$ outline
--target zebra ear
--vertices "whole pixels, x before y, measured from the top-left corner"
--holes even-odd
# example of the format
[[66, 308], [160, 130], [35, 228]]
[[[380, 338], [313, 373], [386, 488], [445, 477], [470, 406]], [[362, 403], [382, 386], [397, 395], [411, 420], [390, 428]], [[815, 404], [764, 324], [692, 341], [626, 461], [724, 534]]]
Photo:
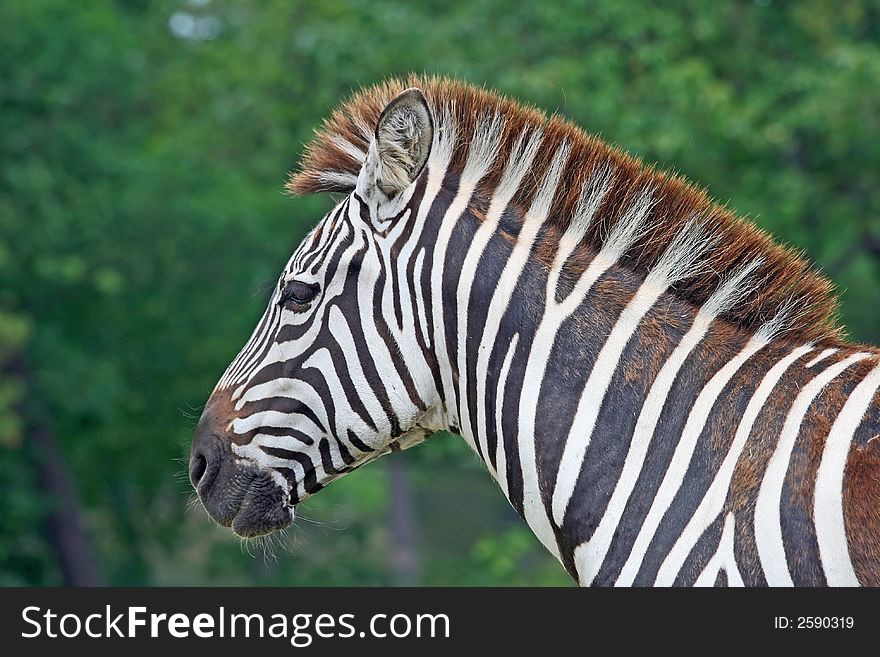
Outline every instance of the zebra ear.
[[379, 190], [389, 197], [395, 196], [408, 187], [420, 174], [430, 155], [434, 129], [433, 120], [425, 97], [419, 88], [411, 88], [402, 92], [388, 103], [379, 118], [375, 130], [374, 150], [370, 154], [373, 166], [370, 172], [372, 181]]

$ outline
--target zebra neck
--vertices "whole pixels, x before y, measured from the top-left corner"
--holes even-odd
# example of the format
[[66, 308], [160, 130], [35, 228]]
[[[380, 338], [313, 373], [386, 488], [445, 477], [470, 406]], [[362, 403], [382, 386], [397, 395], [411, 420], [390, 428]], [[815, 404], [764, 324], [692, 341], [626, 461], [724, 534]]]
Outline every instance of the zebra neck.
[[[828, 412], [836, 415], [847, 396], [837, 391], [866, 375], [867, 355], [771, 339], [772, 331], [749, 333], [723, 320], [706, 306], [698, 308], [615, 262], [604, 262], [598, 254], [577, 276], [557, 275], [534, 256], [535, 241], [525, 249], [529, 237], [500, 230], [481, 235], [484, 223], [465, 213], [450, 233], [444, 261], [442, 291], [433, 304], [443, 310], [444, 379], [451, 382], [444, 394], [449, 424], [475, 449], [508, 498], [544, 544], [581, 583], [645, 583], [676, 580], [688, 555], [687, 549], [672, 550], [676, 536], [695, 541], [706, 531], [746, 534], [757, 564], [759, 549], [771, 550], [782, 543], [759, 539], [720, 513], [732, 504], [752, 514], [759, 495], [760, 476], [778, 445], [781, 428], [799, 391], [827, 367], [834, 367], [816, 386], [815, 395], [827, 394]], [[772, 524], [807, 515], [811, 489], [785, 502], [771, 490], [765, 509], [783, 509]], [[793, 433], [813, 461], [803, 467], [816, 471], [826, 436]], [[733, 581], [741, 577], [760, 583], [762, 574], [741, 572], [720, 553], [713, 562]], [[790, 531], [812, 532], [810, 525], [801, 522]], [[710, 510], [696, 519], [697, 507]]]

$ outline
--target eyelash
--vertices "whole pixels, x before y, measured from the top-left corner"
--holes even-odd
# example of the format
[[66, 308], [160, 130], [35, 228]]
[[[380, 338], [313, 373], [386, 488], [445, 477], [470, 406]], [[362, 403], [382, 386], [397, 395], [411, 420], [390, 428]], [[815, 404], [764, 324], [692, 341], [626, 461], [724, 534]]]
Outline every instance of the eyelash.
[[293, 280], [285, 284], [278, 301], [278, 305], [283, 306], [292, 303], [298, 306], [304, 306], [312, 301], [317, 295], [320, 289], [318, 285], [305, 283]]

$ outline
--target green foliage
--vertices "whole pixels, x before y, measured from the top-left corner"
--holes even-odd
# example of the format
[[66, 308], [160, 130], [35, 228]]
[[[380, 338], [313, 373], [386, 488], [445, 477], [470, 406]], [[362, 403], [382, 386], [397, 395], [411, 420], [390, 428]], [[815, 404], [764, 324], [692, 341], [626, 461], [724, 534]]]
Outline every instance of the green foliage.
[[[880, 249], [880, 195], [876, 183], [880, 157], [880, 9], [868, 0], [733, 3], [560, 1], [550, 3], [366, 1], [292, 3], [285, 0], [77, 2], [61, 0], [16, 0], [0, 4], [0, 364], [5, 368], [19, 355], [28, 363], [28, 381], [11, 370], [0, 382], [0, 584], [60, 582], [44, 527], [46, 508], [37, 473], [39, 462], [21, 429], [38, 417], [57, 434], [80, 492], [103, 576], [112, 584], [377, 584], [390, 582], [386, 471], [377, 464], [331, 487], [301, 509], [311, 520], [294, 529], [277, 561], [247, 557], [249, 549], [209, 524], [201, 511], [184, 512], [189, 493], [182, 463], [199, 408], [262, 312], [266, 289], [293, 248], [329, 204], [328, 198], [286, 199], [279, 189], [312, 130], [338, 100], [359, 86], [411, 70], [452, 74], [560, 112], [613, 143], [683, 173], [810, 256], [846, 290], [842, 313], [855, 339], [880, 342], [880, 318], [874, 311]], [[559, 584], [568, 580], [515, 519], [503, 498], [459, 440], [439, 437], [404, 457], [414, 482], [426, 584]]]

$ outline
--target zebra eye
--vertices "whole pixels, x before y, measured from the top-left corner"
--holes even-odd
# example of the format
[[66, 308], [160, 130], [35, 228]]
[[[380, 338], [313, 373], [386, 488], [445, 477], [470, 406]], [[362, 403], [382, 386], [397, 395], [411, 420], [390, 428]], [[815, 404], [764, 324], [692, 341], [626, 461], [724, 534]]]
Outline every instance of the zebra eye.
[[281, 295], [278, 301], [278, 305], [284, 305], [291, 302], [298, 305], [303, 305], [307, 304], [314, 299], [320, 289], [317, 284], [309, 284], [294, 280], [288, 282], [282, 290]]

